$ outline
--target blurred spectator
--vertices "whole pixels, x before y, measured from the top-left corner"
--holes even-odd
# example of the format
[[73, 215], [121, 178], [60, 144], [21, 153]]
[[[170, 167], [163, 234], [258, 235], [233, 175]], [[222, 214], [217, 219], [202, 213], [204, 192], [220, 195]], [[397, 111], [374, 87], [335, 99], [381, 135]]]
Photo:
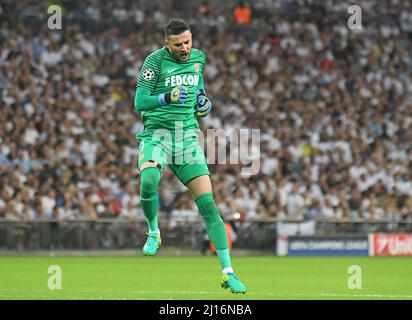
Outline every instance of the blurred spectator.
[[[115, 3], [96, 0], [87, 4], [78, 1], [66, 3], [62, 31], [50, 31], [44, 23], [44, 7], [36, 2], [24, 1], [24, 10], [19, 2], [4, 2], [0, 15], [0, 217], [15, 220], [56, 218], [62, 221], [81, 218], [93, 220], [142, 217], [138, 200], [137, 148], [135, 136], [143, 127], [141, 119], [130, 113], [138, 70], [147, 54], [163, 44], [162, 29], [172, 9], [191, 21], [199, 43], [194, 45], [206, 52], [208, 59], [204, 74], [215, 107], [211, 115], [200, 122], [203, 132], [210, 128], [228, 129], [259, 128], [261, 135], [261, 166], [258, 176], [242, 177], [239, 164], [210, 165], [217, 202], [223, 216], [232, 217], [237, 212], [244, 218], [274, 217], [278, 218], [305, 217], [333, 219], [348, 218], [412, 220], [412, 59], [410, 53], [412, 34], [412, 5], [406, 1], [367, 1], [368, 21], [360, 32], [353, 32], [337, 21], [346, 21], [347, 13], [337, 1], [326, 0], [313, 5], [300, 1], [253, 1], [253, 9], [240, 1], [235, 8], [212, 1], [181, 7], [181, 1], [124, 1]], [[185, 215], [191, 218], [198, 216], [191, 199], [181, 194], [186, 189], [166, 171], [163, 175], [159, 197], [160, 215], [172, 218]], [[108, 233], [108, 244], [117, 240]], [[225, 160], [220, 146], [218, 160]], [[22, 238], [22, 229], [17, 232]]]
[[198, 8], [197, 12], [200, 17], [209, 17], [211, 14], [211, 9], [210, 5], [208, 1], [203, 1], [199, 7]]
[[239, 1], [239, 2], [233, 11], [233, 18], [235, 23], [239, 25], [249, 25], [251, 21], [252, 14], [252, 10], [250, 6], [249, 5], [245, 5], [243, 1]]

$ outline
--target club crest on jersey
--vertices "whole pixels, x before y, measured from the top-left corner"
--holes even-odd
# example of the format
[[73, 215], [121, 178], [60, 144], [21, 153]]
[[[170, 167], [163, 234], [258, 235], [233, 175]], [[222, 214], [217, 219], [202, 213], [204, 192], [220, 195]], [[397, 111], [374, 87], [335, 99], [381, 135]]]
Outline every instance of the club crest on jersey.
[[145, 80], [151, 80], [153, 78], [155, 74], [153, 70], [151, 69], [147, 69], [143, 71], [143, 76]]
[[199, 63], [195, 63], [195, 65], [194, 65], [196, 73], [198, 73], [200, 69]]

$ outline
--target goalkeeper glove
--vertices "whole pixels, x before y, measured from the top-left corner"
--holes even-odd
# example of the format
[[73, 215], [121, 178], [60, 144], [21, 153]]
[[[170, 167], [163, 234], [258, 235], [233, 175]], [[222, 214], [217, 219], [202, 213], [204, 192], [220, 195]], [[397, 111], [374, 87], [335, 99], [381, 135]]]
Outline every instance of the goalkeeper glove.
[[200, 89], [197, 93], [197, 104], [195, 108], [195, 115], [200, 118], [205, 117], [210, 112], [212, 108], [212, 104], [210, 100], [206, 95], [204, 91], [205, 90]]
[[187, 92], [187, 88], [182, 86], [177, 86], [169, 93], [163, 93], [158, 96], [158, 101], [161, 106], [173, 103], [182, 104], [184, 103], [187, 98], [188, 93]]

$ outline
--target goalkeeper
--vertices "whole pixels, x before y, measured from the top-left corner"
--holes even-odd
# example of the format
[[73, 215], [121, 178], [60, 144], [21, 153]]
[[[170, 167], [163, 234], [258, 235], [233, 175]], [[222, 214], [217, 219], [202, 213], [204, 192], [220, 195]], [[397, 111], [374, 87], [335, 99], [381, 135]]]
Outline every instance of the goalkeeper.
[[[197, 135], [199, 131], [198, 118], [204, 117], [210, 112], [212, 105], [205, 92], [202, 73], [205, 62], [205, 56], [203, 52], [192, 47], [192, 36], [190, 26], [181, 19], [172, 19], [164, 29], [165, 37], [165, 46], [147, 56], [141, 69], [138, 79], [134, 104], [135, 110], [140, 111], [145, 130], [135, 136], [140, 142], [138, 154], [138, 164], [141, 176], [140, 195], [142, 208], [144, 212], [149, 230], [147, 240], [143, 248], [144, 255], [154, 256], [162, 242], [158, 225], [158, 187], [162, 173], [168, 164], [174, 174], [190, 191], [199, 210], [204, 219], [206, 229], [210, 239], [217, 250], [217, 254], [222, 268], [221, 287], [230, 289], [234, 293], [245, 293], [246, 289], [233, 272], [228, 246], [228, 241], [224, 224], [216, 206], [212, 190], [211, 180], [204, 153], [199, 143]], [[164, 133], [160, 138], [159, 132]]]

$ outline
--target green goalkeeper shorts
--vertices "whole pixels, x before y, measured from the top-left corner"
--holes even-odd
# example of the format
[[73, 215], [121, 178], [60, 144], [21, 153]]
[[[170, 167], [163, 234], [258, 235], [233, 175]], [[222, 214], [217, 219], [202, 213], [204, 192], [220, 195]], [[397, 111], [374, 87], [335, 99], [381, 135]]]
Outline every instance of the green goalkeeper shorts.
[[206, 158], [203, 150], [200, 145], [198, 137], [196, 132], [187, 132], [183, 135], [178, 135], [165, 130], [163, 133], [159, 130], [154, 134], [151, 132], [142, 132], [136, 136], [140, 143], [138, 154], [138, 168], [142, 164], [148, 161], [154, 161], [161, 165], [161, 171], [165, 170], [168, 164], [170, 169], [181, 182], [186, 185], [191, 180], [199, 176], [206, 175], [210, 175], [207, 165]]

